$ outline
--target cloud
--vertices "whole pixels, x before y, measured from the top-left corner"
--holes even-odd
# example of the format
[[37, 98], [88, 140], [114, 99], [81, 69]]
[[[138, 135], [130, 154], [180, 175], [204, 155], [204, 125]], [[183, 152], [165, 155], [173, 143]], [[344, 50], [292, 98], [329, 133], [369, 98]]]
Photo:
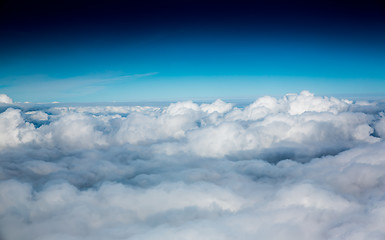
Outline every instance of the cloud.
[[288, 94], [280, 98], [262, 97], [244, 108], [218, 100], [209, 104], [198, 104], [190, 101], [173, 103], [168, 106], [70, 106], [50, 104], [44, 105], [5, 105], [0, 114], [0, 239], [244, 239], [384, 239], [385, 235], [382, 224], [385, 212], [385, 137], [384, 105], [382, 101], [368, 102], [357, 102], [329, 97], [320, 97], [304, 91], [299, 94]]
[[[140, 79], [150, 78], [158, 74], [158, 72], [154, 72], [135, 74], [123, 74], [119, 72], [108, 72], [106, 73], [100, 73], [78, 76], [63, 78], [57, 78], [46, 75], [34, 75], [20, 76], [0, 78], [0, 82], [4, 82], [8, 84], [3, 89], [24, 101], [52, 102], [61, 101], [65, 101], [69, 99], [74, 102], [79, 102], [88, 101], [91, 99], [95, 99], [99, 102], [106, 101], [106, 99], [100, 96], [100, 92], [104, 91], [105, 95], [109, 95], [115, 98], [114, 100], [122, 100], [123, 92], [116, 94], [120, 89], [115, 89], [115, 83], [122, 87], [122, 84]], [[7, 96], [3, 94], [0, 97], [0, 103], [12, 103], [12, 100]], [[41, 94], [42, 91], [46, 94]]]
[[0, 103], [11, 104], [13, 103], [13, 101], [10, 97], [5, 94], [0, 94]]

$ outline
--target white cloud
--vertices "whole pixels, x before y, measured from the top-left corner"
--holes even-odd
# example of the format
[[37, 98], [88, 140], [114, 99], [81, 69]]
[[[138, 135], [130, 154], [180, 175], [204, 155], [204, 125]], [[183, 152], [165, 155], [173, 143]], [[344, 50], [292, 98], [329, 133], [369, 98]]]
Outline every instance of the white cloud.
[[202, 110], [203, 111], [209, 113], [217, 112], [220, 113], [225, 113], [231, 110], [233, 106], [231, 103], [226, 103], [219, 99], [218, 99], [211, 104], [203, 104], [200, 106]]
[[10, 97], [5, 94], [0, 94], [0, 103], [11, 104], [13, 103], [13, 101]]
[[245, 107], [239, 107], [217, 100], [211, 104], [197, 104], [190, 101], [174, 103], [164, 107], [122, 106], [99, 106], [59, 107], [51, 105], [30, 105], [24, 109], [7, 106], [0, 115], [0, 239], [9, 239], [236, 239], [384, 239], [383, 223], [385, 214], [385, 135], [384, 106], [382, 102], [354, 102], [328, 97], [319, 97], [305, 91], [298, 94], [289, 94], [279, 99], [266, 96]]
[[31, 116], [29, 117], [33, 120], [38, 121], [47, 121], [49, 117], [50, 116], [46, 113], [41, 111], [31, 111], [24, 113]]
[[381, 138], [385, 138], [385, 114], [383, 113], [381, 113], [380, 116], [380, 120], [378, 120], [375, 124], [375, 129], [377, 133]]
[[29, 143], [37, 138], [36, 130], [33, 124], [24, 121], [24, 119], [22, 118], [20, 110], [17, 110], [9, 107], [6, 111], [0, 114], [0, 149], [3, 148], [14, 146], [25, 143]]

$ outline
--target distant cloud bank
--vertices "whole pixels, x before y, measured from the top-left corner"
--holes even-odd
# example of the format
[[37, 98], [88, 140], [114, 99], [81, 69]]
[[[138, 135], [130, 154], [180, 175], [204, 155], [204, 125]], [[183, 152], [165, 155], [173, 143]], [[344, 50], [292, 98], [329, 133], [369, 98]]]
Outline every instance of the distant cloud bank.
[[385, 218], [385, 101], [352, 101], [330, 97], [318, 97], [307, 91], [296, 94], [288, 94], [279, 99], [267, 96], [258, 99], [244, 108], [218, 100], [210, 104], [199, 104], [189, 101], [173, 103], [166, 107], [144, 106], [78, 106], [34, 105], [27, 107], [15, 103], [6, 95], [0, 93], [0, 239], [26, 240], [135, 239], [232, 239], [320, 240], [327, 239], [385, 239], [383, 225]]

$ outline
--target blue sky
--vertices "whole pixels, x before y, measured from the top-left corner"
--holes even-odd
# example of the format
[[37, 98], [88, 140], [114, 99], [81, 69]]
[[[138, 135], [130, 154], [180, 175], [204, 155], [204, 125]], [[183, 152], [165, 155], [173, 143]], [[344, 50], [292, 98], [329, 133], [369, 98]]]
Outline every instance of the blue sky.
[[[44, 23], [34, 23], [35, 30], [30, 30], [29, 25], [25, 23], [17, 25], [22, 31], [10, 25], [3, 25], [2, 32], [8, 36], [2, 43], [2, 54], [0, 58], [0, 91], [12, 97], [15, 101], [46, 102], [58, 101], [63, 102], [124, 101], [169, 101], [185, 99], [201, 100], [218, 98], [227, 99], [250, 99], [263, 95], [280, 95], [290, 92], [297, 92], [306, 89], [317, 94], [357, 96], [385, 96], [385, 51], [384, 24], [376, 19], [372, 21], [348, 21], [330, 20], [325, 24], [318, 24], [318, 18], [300, 15], [303, 19], [291, 18], [293, 22], [285, 23], [285, 16], [291, 16], [299, 13], [294, 11], [273, 22], [270, 16], [263, 16], [257, 19], [243, 19], [224, 24], [229, 18], [219, 15], [223, 21], [214, 21], [216, 14], [201, 19], [210, 25], [202, 28], [196, 16], [188, 18], [179, 15], [155, 27], [156, 17], [149, 23], [144, 24], [118, 25], [116, 21], [108, 22], [106, 27], [98, 28], [82, 19], [78, 20], [86, 26], [85, 33], [68, 23], [57, 26]], [[312, 20], [314, 24], [302, 24], [300, 20]], [[52, 20], [59, 21], [60, 17], [52, 17], [44, 20]], [[178, 20], [182, 22], [178, 27], [173, 26]], [[236, 15], [233, 19], [238, 19], [241, 15]], [[226, 8], [222, 11], [233, 12]]]

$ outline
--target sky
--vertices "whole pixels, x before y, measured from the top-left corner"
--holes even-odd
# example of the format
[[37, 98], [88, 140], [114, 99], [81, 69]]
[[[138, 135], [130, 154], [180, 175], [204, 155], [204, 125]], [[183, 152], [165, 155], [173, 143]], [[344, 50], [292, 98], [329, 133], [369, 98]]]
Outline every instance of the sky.
[[9, 96], [16, 102], [101, 102], [203, 100], [212, 100], [218, 98], [226, 100], [251, 99], [264, 95], [281, 96], [289, 92], [299, 92], [305, 89], [318, 94], [355, 97], [377, 98], [385, 95], [385, 5], [379, 1], [275, 1], [191, 1], [187, 0], [147, 1], [12, 1], [1, 2], [0, 9], [0, 92]]

